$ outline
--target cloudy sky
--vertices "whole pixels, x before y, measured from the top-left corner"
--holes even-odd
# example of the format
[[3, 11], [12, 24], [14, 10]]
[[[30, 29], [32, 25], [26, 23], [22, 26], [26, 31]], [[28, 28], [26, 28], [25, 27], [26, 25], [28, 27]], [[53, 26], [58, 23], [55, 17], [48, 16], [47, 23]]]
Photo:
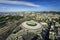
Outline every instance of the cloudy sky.
[[0, 12], [14, 12], [27, 11], [60, 11], [60, 0], [0, 0]]

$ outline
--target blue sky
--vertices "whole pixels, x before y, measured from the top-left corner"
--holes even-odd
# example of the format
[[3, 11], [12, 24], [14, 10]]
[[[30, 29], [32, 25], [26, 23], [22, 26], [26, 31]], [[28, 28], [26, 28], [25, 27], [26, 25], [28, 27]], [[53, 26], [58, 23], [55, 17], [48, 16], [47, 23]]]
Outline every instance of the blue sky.
[[27, 11], [60, 11], [60, 0], [1, 0], [3, 1], [0, 0], [0, 12], [14, 12]]

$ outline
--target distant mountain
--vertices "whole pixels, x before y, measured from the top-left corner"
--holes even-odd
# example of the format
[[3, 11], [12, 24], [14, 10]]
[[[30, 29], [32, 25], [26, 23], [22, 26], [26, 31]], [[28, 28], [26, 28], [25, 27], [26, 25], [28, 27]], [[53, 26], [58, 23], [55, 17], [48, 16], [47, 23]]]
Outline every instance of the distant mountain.
[[[60, 14], [60, 11], [29, 11], [30, 12], [41, 13], [51, 13], [56, 14]], [[24, 12], [0, 12], [0, 16], [2, 14], [15, 14], [24, 13], [28, 11], [22, 11]]]

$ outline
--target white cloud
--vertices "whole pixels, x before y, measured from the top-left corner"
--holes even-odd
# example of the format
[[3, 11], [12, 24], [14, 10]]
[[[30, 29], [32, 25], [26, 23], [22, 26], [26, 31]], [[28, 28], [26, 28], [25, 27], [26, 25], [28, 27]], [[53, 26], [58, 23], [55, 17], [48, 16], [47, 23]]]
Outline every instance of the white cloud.
[[7, 1], [3, 0], [5, 1], [0, 1], [0, 3], [8, 4], [12, 4], [21, 5], [31, 6], [35, 7], [39, 7], [41, 6], [33, 3], [22, 1]]
[[0, 7], [0, 12], [14, 12], [23, 11], [17, 8], [15, 8], [5, 7], [1, 6], [3, 7]]

